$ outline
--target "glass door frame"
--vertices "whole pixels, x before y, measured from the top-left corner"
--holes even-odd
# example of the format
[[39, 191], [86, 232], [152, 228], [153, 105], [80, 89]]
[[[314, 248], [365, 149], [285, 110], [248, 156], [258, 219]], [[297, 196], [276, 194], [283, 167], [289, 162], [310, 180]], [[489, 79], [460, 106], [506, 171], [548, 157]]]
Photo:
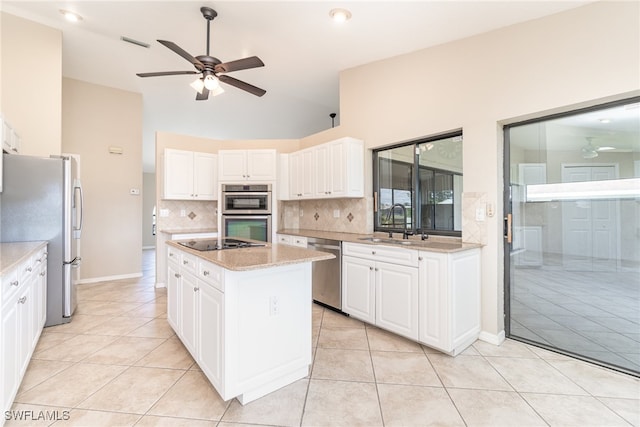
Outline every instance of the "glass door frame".
[[583, 355], [518, 336], [512, 337], [511, 332], [511, 325], [512, 259], [511, 255], [513, 230], [512, 187], [511, 180], [510, 129], [514, 127], [557, 119], [629, 104], [640, 103], [640, 96], [635, 96], [582, 108], [574, 109], [564, 112], [547, 115], [503, 125], [503, 243], [504, 269], [503, 273], [504, 287], [504, 311], [503, 316], [505, 337], [509, 338], [551, 351], [585, 361], [614, 370], [637, 376], [636, 372], [626, 370], [617, 366], [613, 366], [601, 361]]

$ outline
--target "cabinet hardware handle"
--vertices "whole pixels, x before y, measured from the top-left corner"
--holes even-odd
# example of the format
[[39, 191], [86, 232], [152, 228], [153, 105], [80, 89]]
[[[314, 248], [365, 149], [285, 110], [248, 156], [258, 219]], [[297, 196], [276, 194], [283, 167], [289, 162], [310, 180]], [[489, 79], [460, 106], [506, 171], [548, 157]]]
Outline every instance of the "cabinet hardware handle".
[[209, 276], [210, 272], [208, 271], [204, 271], [203, 274], [205, 276]]
[[36, 261], [36, 262], [41, 263], [42, 262], [42, 258], [38, 258]]
[[19, 281], [15, 280], [17, 281], [13, 281], [9, 284], [12, 286], [16, 286], [16, 288], [19, 284]]
[[373, 269], [373, 267], [369, 267], [370, 271], [374, 270]]
[[32, 267], [28, 267], [27, 266], [26, 271], [31, 272], [32, 272]]
[[418, 257], [418, 260], [421, 261], [423, 260], [423, 257]]
[[183, 264], [186, 265], [188, 264], [188, 261], [187, 260], [183, 260]]
[[46, 272], [44, 271], [43, 270], [40, 274], [40, 276], [45, 276]]
[[379, 269], [377, 268], [375, 268], [375, 271], [379, 271]]
[[199, 287], [195, 287], [194, 289], [194, 293], [195, 292], [199, 291]]
[[173, 275], [177, 278], [180, 278], [181, 277], [180, 274], [176, 273]]
[[18, 303], [23, 304], [26, 302], [27, 297], [25, 296], [24, 296], [18, 300]]
[[375, 255], [376, 253], [376, 251], [372, 251], [372, 255]]

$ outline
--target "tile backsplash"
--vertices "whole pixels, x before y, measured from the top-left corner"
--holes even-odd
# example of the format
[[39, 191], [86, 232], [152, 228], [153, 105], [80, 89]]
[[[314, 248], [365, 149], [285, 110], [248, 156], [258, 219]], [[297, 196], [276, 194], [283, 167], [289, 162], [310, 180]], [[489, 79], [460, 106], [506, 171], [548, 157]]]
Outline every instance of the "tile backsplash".
[[[157, 230], [176, 229], [188, 229], [217, 228], [217, 221], [216, 217], [217, 205], [217, 201], [200, 201], [178, 200], [161, 200], [157, 208]], [[168, 210], [169, 215], [164, 217], [159, 214], [161, 209]], [[184, 210], [185, 216], [180, 215]]]
[[352, 199], [348, 198], [342, 199], [291, 201], [280, 202], [280, 224], [283, 228], [304, 229], [354, 233], [367, 234], [373, 232], [373, 200], [370, 196], [364, 198]]
[[486, 245], [487, 243], [487, 218], [482, 221], [476, 220], [476, 209], [486, 209], [487, 203], [487, 193], [475, 192], [462, 192], [462, 241], [465, 243], [476, 243]]

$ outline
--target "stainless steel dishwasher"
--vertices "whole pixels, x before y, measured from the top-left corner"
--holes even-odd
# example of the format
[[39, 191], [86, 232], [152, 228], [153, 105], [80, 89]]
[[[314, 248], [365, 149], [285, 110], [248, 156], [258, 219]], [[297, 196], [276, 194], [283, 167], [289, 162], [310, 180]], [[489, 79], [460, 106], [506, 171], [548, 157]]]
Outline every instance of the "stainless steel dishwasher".
[[336, 255], [334, 259], [317, 262], [312, 263], [312, 290], [313, 300], [321, 304], [342, 312], [341, 283], [341, 241], [335, 240], [308, 237], [307, 240], [309, 249], [327, 252]]

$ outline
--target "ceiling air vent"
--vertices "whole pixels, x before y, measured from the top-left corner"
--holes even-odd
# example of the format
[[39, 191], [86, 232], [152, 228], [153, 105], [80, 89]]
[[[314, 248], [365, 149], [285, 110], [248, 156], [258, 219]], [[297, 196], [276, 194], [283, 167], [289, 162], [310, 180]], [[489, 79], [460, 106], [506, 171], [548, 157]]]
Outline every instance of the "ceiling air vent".
[[148, 48], [151, 46], [147, 43], [130, 38], [125, 36], [120, 36], [121, 40], [127, 42], [141, 47]]

